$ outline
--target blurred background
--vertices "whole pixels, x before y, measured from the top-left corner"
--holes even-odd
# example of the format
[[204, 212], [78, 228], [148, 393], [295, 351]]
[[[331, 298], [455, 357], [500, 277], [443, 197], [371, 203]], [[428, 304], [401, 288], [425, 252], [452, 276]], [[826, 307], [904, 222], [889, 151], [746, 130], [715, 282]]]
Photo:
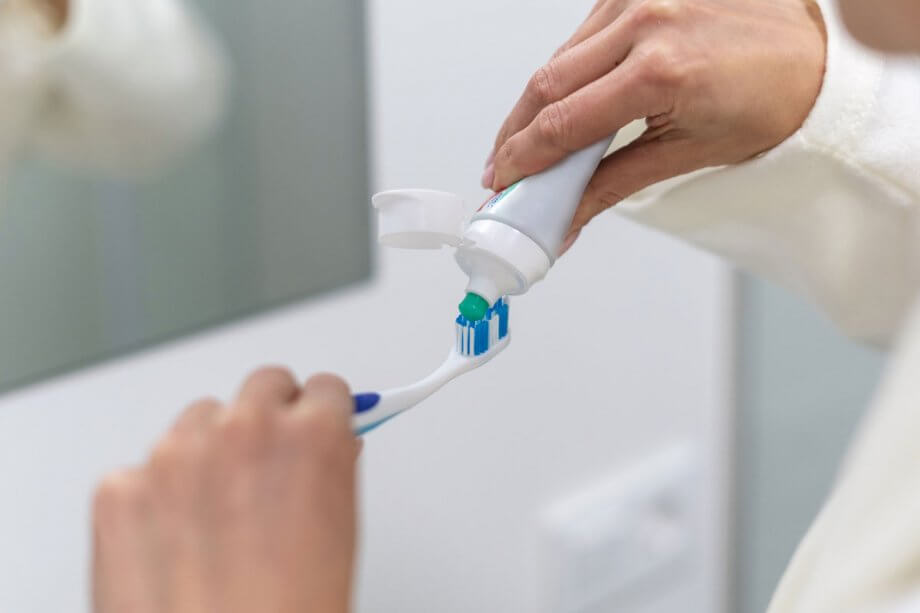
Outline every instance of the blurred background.
[[[200, 1], [196, 4], [219, 35], [234, 71], [228, 110], [218, 134], [150, 181], [101, 180], [29, 156], [13, 165], [0, 196], [0, 612], [88, 611], [89, 501], [95, 482], [112, 468], [139, 461], [184, 405], [206, 394], [229, 398], [245, 373], [265, 363], [283, 363], [303, 377], [320, 370], [336, 371], [361, 390], [409, 382], [437, 364], [453, 338], [452, 321], [465, 281], [449, 252], [384, 251], [375, 245], [369, 195], [388, 188], [425, 187], [462, 193], [472, 211], [487, 195], [477, 184], [495, 132], [529, 76], [579, 24], [592, 2], [500, 0], [436, 3], [408, 0]], [[881, 368], [881, 356], [847, 341], [808, 305], [772, 285], [739, 276], [715, 258], [609, 213], [595, 221], [544, 282], [512, 304], [512, 346], [491, 365], [456, 382], [421, 407], [368, 436], [362, 464], [363, 527], [357, 605], [358, 612], [762, 612], [795, 545], [817, 511]]]

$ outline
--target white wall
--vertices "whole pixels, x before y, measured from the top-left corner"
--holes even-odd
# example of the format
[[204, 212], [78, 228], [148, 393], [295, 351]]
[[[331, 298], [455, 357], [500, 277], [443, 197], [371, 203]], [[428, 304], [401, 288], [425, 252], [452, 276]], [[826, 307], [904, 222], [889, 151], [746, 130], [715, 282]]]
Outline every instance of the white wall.
[[[625, 467], [673, 441], [691, 440], [703, 449], [703, 477], [697, 487], [703, 518], [698, 528], [704, 548], [691, 573], [660, 589], [659, 611], [717, 611], [721, 592], [724, 542], [725, 438], [730, 382], [729, 281], [721, 265], [681, 245], [609, 215], [597, 221], [543, 284], [512, 304], [513, 341], [507, 352], [485, 369], [451, 385], [431, 401], [369, 436], [363, 462], [363, 552], [357, 610], [362, 612], [447, 613], [532, 611], [540, 586], [534, 563], [535, 517], [547, 505]], [[288, 364], [301, 376], [321, 369], [343, 373], [356, 388], [373, 389], [411, 380], [435, 365], [449, 346], [454, 308], [464, 281], [446, 252], [381, 252], [376, 280], [370, 284], [204, 334], [0, 398], [0, 611], [8, 613], [75, 611], [86, 598], [88, 500], [94, 483], [107, 469], [138, 460], [186, 402], [205, 394], [229, 395], [247, 370], [267, 362]], [[493, 132], [529, 74], [577, 22], [589, 2], [471, 0], [464, 3], [381, 0], [371, 3], [375, 188], [427, 186], [461, 192], [476, 204], [484, 195], [476, 186]]]

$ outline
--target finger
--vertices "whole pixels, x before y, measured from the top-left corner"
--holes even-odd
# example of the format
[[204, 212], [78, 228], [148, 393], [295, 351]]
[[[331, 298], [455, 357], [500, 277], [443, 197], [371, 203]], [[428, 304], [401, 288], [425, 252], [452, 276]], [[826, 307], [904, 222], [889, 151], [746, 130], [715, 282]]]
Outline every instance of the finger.
[[312, 453], [326, 451], [331, 457], [347, 458], [347, 465], [352, 465], [358, 457], [352, 444], [355, 439], [351, 425], [351, 417], [354, 407], [353, 397], [346, 383], [340, 378], [330, 374], [319, 374], [310, 378], [304, 386], [303, 391], [292, 409], [285, 418], [292, 427], [291, 432], [298, 442], [298, 446], [306, 451], [309, 447]]
[[591, 10], [587, 18], [575, 32], [555, 53], [553, 57], [557, 57], [573, 47], [595, 35], [618, 18], [624, 12], [628, 0], [599, 0]]
[[614, 22], [595, 35], [554, 58], [534, 73], [520, 98], [503, 125], [495, 144], [496, 151], [513, 135], [531, 123], [540, 111], [549, 105], [564, 98], [613, 70], [624, 58], [629, 51], [630, 39], [625, 31], [627, 24], [623, 22]]
[[[587, 18], [571, 37], [555, 51], [551, 58], [550, 62], [562, 56], [572, 49], [595, 36], [615, 21], [622, 13], [626, 4], [626, 0], [599, 0], [592, 8]], [[490, 165], [494, 159], [494, 154], [508, 138], [529, 123], [544, 104], [535, 108], [531, 102], [534, 98], [532, 93], [528, 93], [526, 90], [507, 118], [499, 131], [488, 159], [485, 166]], [[531, 80], [527, 88], [534, 88], [539, 92], [540, 80], [543, 76], [538, 71]]]
[[702, 166], [696, 145], [685, 139], [675, 138], [643, 142], [637, 141], [615, 152], [603, 161], [591, 181], [573, 219], [570, 234], [579, 232], [595, 216], [649, 185], [698, 169]]
[[618, 131], [633, 120], [663, 113], [670, 109], [669, 96], [659, 90], [657, 82], [646, 74], [647, 61], [633, 61], [630, 56], [614, 71], [541, 110], [528, 126], [510, 138], [496, 153], [493, 188], [499, 190], [526, 176], [539, 172], [553, 165], [571, 153], [586, 147]]
[[258, 370], [249, 376], [244, 383], [237, 397], [237, 404], [241, 409], [256, 410], [276, 409], [290, 403], [296, 399], [300, 390], [297, 382], [289, 370], [279, 367], [267, 367]]
[[579, 230], [571, 230], [564, 240], [562, 245], [559, 250], [558, 256], [560, 257], [570, 250], [578, 238], [581, 232], [580, 228]]
[[151, 613], [155, 610], [157, 587], [152, 581], [156, 575], [150, 524], [148, 498], [144, 489], [140, 470], [130, 469], [110, 475], [98, 486], [93, 503], [93, 520], [92, 597], [95, 611], [102, 613], [114, 613], [133, 609], [139, 613]]
[[198, 401], [189, 406], [180, 416], [173, 425], [172, 431], [175, 435], [180, 437], [189, 436], [197, 436], [207, 431], [208, 427], [216, 421], [223, 409], [221, 403], [215, 399], [211, 398], [207, 398]]
[[297, 410], [316, 411], [328, 411], [340, 416], [346, 420], [350, 417], [354, 406], [354, 402], [347, 383], [337, 376], [330, 374], [317, 374], [310, 378], [304, 386], [302, 394], [296, 406]]
[[586, 22], [593, 15], [603, 6], [608, 3], [608, 0], [597, 0], [592, 7], [589, 12], [586, 18]]

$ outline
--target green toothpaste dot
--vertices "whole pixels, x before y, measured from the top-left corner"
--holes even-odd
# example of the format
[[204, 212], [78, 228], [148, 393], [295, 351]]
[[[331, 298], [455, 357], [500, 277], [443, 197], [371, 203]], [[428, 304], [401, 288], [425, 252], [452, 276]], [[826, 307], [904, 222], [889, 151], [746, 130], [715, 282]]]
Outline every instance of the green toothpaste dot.
[[473, 293], [468, 293], [459, 306], [460, 313], [466, 318], [471, 321], [478, 321], [483, 319], [489, 307], [488, 301]]

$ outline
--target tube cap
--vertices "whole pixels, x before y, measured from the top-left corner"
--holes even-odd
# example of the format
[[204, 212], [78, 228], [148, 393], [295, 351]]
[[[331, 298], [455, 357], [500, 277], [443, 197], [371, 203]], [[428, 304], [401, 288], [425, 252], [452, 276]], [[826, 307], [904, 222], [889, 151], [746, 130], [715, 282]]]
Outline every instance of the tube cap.
[[436, 249], [446, 246], [456, 246], [460, 244], [466, 213], [463, 201], [459, 196], [445, 192], [423, 189], [405, 189], [381, 192], [373, 196], [372, 202], [378, 213], [378, 241], [383, 245], [391, 247], [418, 249]]

